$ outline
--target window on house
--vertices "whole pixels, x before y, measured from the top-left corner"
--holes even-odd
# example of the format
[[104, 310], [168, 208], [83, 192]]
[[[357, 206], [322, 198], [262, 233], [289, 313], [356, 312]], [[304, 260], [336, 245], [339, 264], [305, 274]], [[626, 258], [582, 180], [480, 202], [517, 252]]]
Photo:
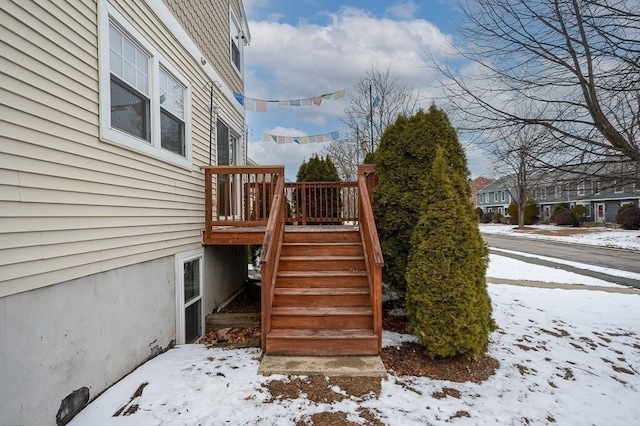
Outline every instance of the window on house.
[[243, 47], [242, 32], [238, 23], [235, 17], [231, 11], [230, 14], [230, 55], [231, 61], [234, 65], [238, 72], [242, 72], [242, 49]]
[[584, 181], [580, 181], [577, 185], [577, 195], [581, 196], [585, 195], [585, 183]]
[[204, 326], [203, 299], [203, 254], [201, 249], [196, 251], [180, 254], [176, 256], [176, 281], [177, 307], [178, 311], [177, 320], [177, 339], [179, 344], [190, 343], [194, 341], [203, 334]]
[[622, 193], [623, 191], [623, 187], [622, 180], [618, 179], [615, 179], [614, 182], [614, 192], [617, 193]]
[[153, 46], [106, 1], [99, 1], [101, 10], [99, 28], [100, 60], [100, 126], [101, 136], [104, 141], [122, 146], [187, 168], [191, 168], [190, 136], [190, 114], [188, 106], [190, 86], [187, 80], [167, 61], [158, 52]]
[[497, 202], [498, 201], [498, 197], [499, 197], [497, 190], [495, 193], [494, 191], [494, 202]]
[[505, 191], [501, 191], [501, 201], [504, 202], [505, 202], [506, 198], [506, 194]]
[[600, 182], [598, 181], [592, 181], [592, 186], [593, 194], [600, 194]]
[[546, 199], [546, 195], [547, 191], [546, 192], [546, 187], [542, 187], [540, 190], [540, 195], [541, 199]]
[[560, 185], [556, 185], [555, 188], [555, 198], [562, 198], [562, 186]]
[[163, 69], [160, 69], [160, 87], [161, 147], [180, 156], [185, 156], [185, 131], [184, 108], [184, 93], [185, 89], [182, 84]]
[[150, 143], [150, 123], [149, 68], [150, 56], [112, 23], [109, 24], [110, 88], [110, 104], [111, 126], [128, 134]]

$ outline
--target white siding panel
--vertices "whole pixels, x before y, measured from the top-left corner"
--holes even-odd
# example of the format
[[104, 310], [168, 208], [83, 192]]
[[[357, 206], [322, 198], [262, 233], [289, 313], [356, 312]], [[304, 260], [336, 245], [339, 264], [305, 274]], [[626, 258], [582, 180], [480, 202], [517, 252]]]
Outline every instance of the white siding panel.
[[[0, 297], [136, 263], [168, 256], [200, 247], [204, 216], [203, 174], [197, 165], [208, 163], [209, 141], [209, 79], [196, 58], [192, 58], [144, 2], [112, 1], [125, 18], [191, 83], [192, 148], [193, 168], [186, 170], [153, 157], [101, 141], [99, 127], [97, 14], [98, 2], [91, 0], [71, 2], [38, 2], [4, 1], [0, 13], [0, 82], [0, 256]], [[244, 119], [233, 103], [220, 93], [216, 93], [216, 102], [226, 123], [242, 136]]]

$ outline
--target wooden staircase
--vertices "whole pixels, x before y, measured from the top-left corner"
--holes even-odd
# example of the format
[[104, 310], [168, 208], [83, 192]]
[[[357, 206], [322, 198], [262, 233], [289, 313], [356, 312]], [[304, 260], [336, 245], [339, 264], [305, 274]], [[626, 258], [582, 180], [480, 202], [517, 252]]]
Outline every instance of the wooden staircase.
[[287, 227], [284, 233], [275, 280], [269, 330], [266, 336], [265, 353], [285, 355], [376, 355], [379, 348], [379, 338], [374, 331], [373, 311], [361, 235], [358, 228], [345, 226], [307, 226], [303, 227]]

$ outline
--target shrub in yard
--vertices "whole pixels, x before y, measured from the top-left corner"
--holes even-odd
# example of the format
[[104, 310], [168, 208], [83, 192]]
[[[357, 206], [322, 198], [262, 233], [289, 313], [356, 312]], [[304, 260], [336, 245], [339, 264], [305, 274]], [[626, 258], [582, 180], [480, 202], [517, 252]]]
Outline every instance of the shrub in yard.
[[574, 220], [571, 210], [567, 208], [562, 209], [557, 211], [553, 216], [553, 222], [557, 225], [565, 226], [568, 225], [572, 225]]
[[578, 227], [582, 224], [587, 213], [587, 208], [583, 205], [576, 205], [573, 210], [572, 213], [574, 221], [573, 226]]
[[640, 208], [632, 204], [627, 204], [619, 208], [616, 218], [616, 222], [621, 225], [623, 229], [630, 230], [640, 230]]
[[490, 315], [492, 310], [485, 277], [488, 260], [488, 250], [481, 237], [471, 205], [467, 197], [459, 195], [455, 181], [464, 182], [467, 176], [452, 168], [445, 156], [445, 150], [439, 147], [436, 152], [431, 174], [424, 191], [424, 200], [421, 206], [418, 222], [412, 234], [411, 249], [406, 274], [406, 308], [408, 320], [407, 330], [416, 336], [425, 349], [426, 354], [431, 357], [447, 357], [461, 355], [471, 358], [477, 357], [486, 351], [490, 332], [496, 327]]
[[555, 216], [562, 211], [567, 210], [569, 210], [569, 205], [566, 203], [560, 203], [555, 205], [551, 215], [549, 219], [550, 219], [550, 222], [555, 223]]
[[491, 223], [493, 219], [493, 213], [491, 212], [487, 212], [483, 214], [481, 218], [481, 223]]
[[[524, 215], [524, 225], [531, 225], [537, 222], [537, 210], [538, 208], [536, 202], [530, 199], [525, 206]], [[513, 200], [507, 208], [509, 215], [509, 223], [513, 225], [518, 225], [518, 204]]]
[[492, 222], [498, 224], [502, 222], [503, 216], [501, 213], [497, 212], [493, 214], [492, 218]]
[[[375, 155], [377, 170], [378, 184], [373, 193], [373, 207], [377, 229], [385, 261], [384, 276], [385, 282], [403, 293], [406, 286], [405, 276], [407, 261], [411, 247], [411, 235], [418, 221], [420, 206], [422, 202], [422, 189], [429, 173], [437, 144], [446, 149], [447, 158], [453, 168], [466, 176], [468, 172], [464, 150], [458, 141], [457, 136], [445, 113], [433, 104], [426, 112], [421, 110], [411, 117], [399, 116], [396, 121], [385, 130]], [[461, 195], [470, 199], [470, 189], [465, 177], [465, 182], [457, 182], [455, 190]]]
[[483, 215], [483, 211], [481, 207], [476, 207], [474, 210], [476, 216], [479, 221], [481, 220]]

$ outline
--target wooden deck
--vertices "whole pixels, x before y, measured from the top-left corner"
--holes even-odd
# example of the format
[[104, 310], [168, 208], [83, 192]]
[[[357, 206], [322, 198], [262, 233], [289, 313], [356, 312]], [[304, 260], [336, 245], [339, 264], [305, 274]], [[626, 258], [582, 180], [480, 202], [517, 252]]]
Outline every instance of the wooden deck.
[[370, 194], [375, 184], [375, 165], [360, 166], [357, 182], [284, 183], [284, 169], [280, 166], [240, 166], [204, 167], [205, 175], [206, 216], [202, 242], [207, 245], [261, 245], [261, 269], [262, 275], [261, 300], [262, 349], [267, 353], [301, 355], [359, 355], [380, 353], [381, 348], [382, 326], [381, 308], [383, 260], [371, 207]]

